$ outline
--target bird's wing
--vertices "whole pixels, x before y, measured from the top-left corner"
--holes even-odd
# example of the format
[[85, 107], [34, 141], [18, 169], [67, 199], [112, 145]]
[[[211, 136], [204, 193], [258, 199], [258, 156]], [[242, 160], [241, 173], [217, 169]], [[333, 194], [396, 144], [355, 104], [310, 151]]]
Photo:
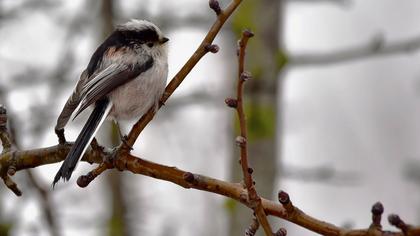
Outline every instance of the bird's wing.
[[88, 79], [88, 75], [87, 70], [84, 70], [81, 75], [76, 87], [64, 106], [57, 120], [56, 126], [55, 129], [58, 130], [63, 129], [64, 127], [67, 123], [75, 109], [77, 108], [81, 101], [83, 97], [81, 92], [84, 85], [86, 83]]
[[92, 104], [105, 96], [113, 90], [118, 87], [137, 77], [137, 76], [146, 71], [153, 65], [153, 58], [144, 54], [142, 60], [139, 60], [139, 63], [129, 65], [127, 64], [112, 64], [93, 76], [83, 87], [81, 93], [83, 97], [81, 101], [81, 104], [74, 117], [75, 118], [85, 109]]

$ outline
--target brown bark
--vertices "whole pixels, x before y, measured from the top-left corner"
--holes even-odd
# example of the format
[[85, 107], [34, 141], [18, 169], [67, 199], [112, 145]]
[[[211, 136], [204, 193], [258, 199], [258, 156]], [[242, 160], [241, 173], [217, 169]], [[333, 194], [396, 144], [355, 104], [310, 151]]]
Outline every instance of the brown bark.
[[[237, 14], [247, 14], [251, 21], [247, 23], [243, 16], [236, 17], [237, 21], [234, 20], [234, 30], [239, 30], [246, 27], [251, 27], [251, 30], [255, 32], [255, 39], [250, 43], [247, 58], [248, 66], [253, 76], [253, 80], [249, 82], [245, 91], [246, 107], [250, 137], [248, 142], [250, 165], [255, 171], [254, 177], [256, 184], [256, 188], [261, 195], [265, 196], [269, 196], [273, 195], [275, 180], [280, 175], [276, 172], [279, 160], [281, 160], [281, 140], [275, 140], [281, 137], [281, 109], [277, 104], [281, 104], [282, 96], [282, 81], [279, 77], [280, 69], [277, 62], [279, 49], [281, 46], [281, 31], [282, 23], [281, 12], [283, 0], [260, 0], [258, 1], [244, 2], [244, 11]], [[241, 235], [252, 220], [247, 209], [239, 207], [234, 207], [230, 210], [231, 215], [229, 235]], [[235, 153], [235, 158], [232, 159], [232, 177], [235, 181], [242, 177]]]

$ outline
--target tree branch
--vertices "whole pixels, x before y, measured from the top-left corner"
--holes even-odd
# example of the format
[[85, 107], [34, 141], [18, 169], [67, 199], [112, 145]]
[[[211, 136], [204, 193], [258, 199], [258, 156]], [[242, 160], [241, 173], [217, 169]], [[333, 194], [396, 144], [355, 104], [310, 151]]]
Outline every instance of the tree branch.
[[16, 162], [15, 155], [14, 151], [12, 147], [12, 141], [11, 136], [7, 128], [7, 123], [8, 119], [7, 112], [6, 108], [2, 105], [0, 105], [0, 141], [1, 139], [3, 149], [1, 154], [10, 154], [9, 162], [7, 168], [3, 168], [3, 165], [0, 165], [0, 176], [7, 187], [14, 193], [18, 196], [21, 196], [22, 194], [21, 190], [19, 189], [17, 185], [11, 178], [16, 172]]
[[259, 197], [255, 188], [253, 179], [251, 175], [253, 171], [249, 166], [248, 161], [247, 129], [246, 119], [243, 102], [243, 95], [244, 83], [252, 77], [249, 73], [244, 71], [245, 54], [247, 43], [250, 38], [254, 36], [252, 32], [245, 30], [242, 34], [242, 36], [238, 43], [238, 77], [237, 88], [236, 109], [239, 121], [240, 127], [240, 135], [236, 139], [237, 143], [240, 148], [240, 161], [242, 169], [244, 181], [249, 197], [249, 201], [256, 216], [266, 235], [273, 235], [271, 227], [268, 222], [266, 214], [263, 209], [260, 197]]
[[[232, 183], [193, 173], [176, 168], [159, 164], [139, 158], [128, 153], [124, 153], [117, 157], [112, 164], [118, 170], [126, 170], [133, 173], [171, 182], [185, 188], [195, 189], [214, 193], [228, 197], [238, 201], [252, 209], [247, 190], [241, 183]], [[292, 205], [289, 198], [290, 205], [285, 201], [280, 201], [284, 204], [283, 206], [275, 202], [261, 198], [261, 204], [266, 214], [282, 218], [305, 228], [323, 235], [332, 236], [368, 236], [372, 235], [369, 229], [352, 230], [344, 229], [326, 222], [316, 219], [306, 214], [298, 208]], [[16, 171], [59, 162], [64, 160], [71, 146], [70, 144], [53, 146], [41, 149], [37, 149], [15, 152], [16, 166]], [[112, 156], [112, 151], [106, 150], [99, 152], [90, 148], [81, 160], [91, 163], [102, 163], [102, 160]], [[411, 226], [406, 228], [406, 234], [399, 232], [381, 231], [374, 235], [393, 236], [416, 236], [420, 235], [420, 227], [415, 227]], [[0, 172], [2, 172], [10, 167], [10, 153], [4, 153], [0, 155]]]
[[400, 54], [412, 53], [418, 51], [420, 48], [420, 36], [415, 37], [390, 43], [386, 43], [386, 40], [379, 34], [378, 36], [372, 37], [372, 39], [364, 45], [349, 47], [351, 48], [337, 50], [335, 51], [319, 53], [304, 53], [296, 54], [292, 53], [288, 58], [288, 61], [291, 66], [315, 66], [336, 64], [345, 62], [349, 62], [362, 59], [366, 59], [378, 56], [390, 56]]

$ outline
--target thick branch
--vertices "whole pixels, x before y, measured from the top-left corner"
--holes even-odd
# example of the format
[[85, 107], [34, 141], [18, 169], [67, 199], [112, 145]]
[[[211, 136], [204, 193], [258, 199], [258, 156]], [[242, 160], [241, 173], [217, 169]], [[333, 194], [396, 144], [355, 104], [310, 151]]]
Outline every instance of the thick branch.
[[377, 36], [372, 38], [369, 42], [364, 45], [356, 46], [329, 52], [311, 53], [292, 54], [287, 58], [291, 66], [314, 66], [335, 64], [380, 56], [389, 56], [399, 54], [404, 54], [416, 51], [420, 49], [420, 36], [409, 39], [397, 41], [391, 43], [387, 43], [382, 36]]
[[[191, 188], [214, 193], [228, 197], [238, 201], [251, 208], [252, 207], [247, 200], [249, 197], [245, 188], [240, 183], [232, 183], [193, 173], [181, 170], [175, 167], [166, 166], [138, 158], [132, 155], [125, 153], [121, 153], [121, 155], [116, 157], [115, 167], [120, 170], [127, 170], [133, 173], [144, 175], [158, 179], [168, 181], [186, 188]], [[266, 214], [282, 218], [301, 226], [305, 228], [323, 235], [332, 236], [370, 236], [368, 229], [354, 230], [347, 230], [314, 218], [304, 213], [298, 208], [294, 206], [293, 214], [288, 213], [285, 207], [276, 202], [261, 198], [261, 203]], [[16, 171], [59, 162], [66, 157], [71, 145], [59, 145], [45, 148], [22, 151], [15, 151]], [[101, 152], [94, 150], [89, 150], [84, 156], [82, 160], [91, 163], [102, 163], [102, 160], [107, 158], [111, 153], [107, 151]], [[10, 153], [5, 153], [0, 155], [0, 172], [5, 169], [9, 168]], [[410, 227], [405, 235], [416, 236], [420, 235], [420, 227]], [[404, 236], [402, 232], [393, 232], [381, 231], [376, 235], [399, 236]]]

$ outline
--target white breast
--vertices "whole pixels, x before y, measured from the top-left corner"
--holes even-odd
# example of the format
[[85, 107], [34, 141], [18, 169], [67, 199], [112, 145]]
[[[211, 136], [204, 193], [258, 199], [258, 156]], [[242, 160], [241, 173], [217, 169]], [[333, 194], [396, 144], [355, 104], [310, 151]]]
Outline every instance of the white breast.
[[145, 72], [141, 73], [138, 77], [114, 90], [110, 94], [110, 98], [113, 103], [113, 107], [110, 113], [110, 116], [116, 119], [130, 119], [140, 117], [150, 108], [153, 104], [157, 106], [160, 98], [163, 93], [165, 88], [168, 70], [167, 62], [162, 60], [155, 60], [152, 67]]

